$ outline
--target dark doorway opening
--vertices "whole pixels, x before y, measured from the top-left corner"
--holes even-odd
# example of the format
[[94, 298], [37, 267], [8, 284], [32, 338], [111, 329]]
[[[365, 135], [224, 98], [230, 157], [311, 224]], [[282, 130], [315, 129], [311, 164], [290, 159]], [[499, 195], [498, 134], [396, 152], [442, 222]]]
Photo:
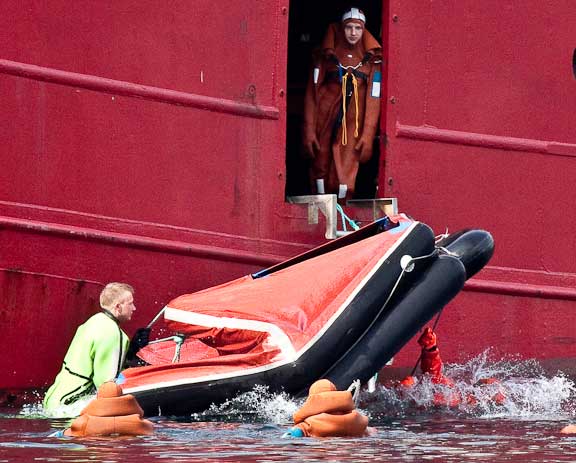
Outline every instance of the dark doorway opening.
[[[344, 11], [353, 6], [362, 9], [366, 15], [366, 27], [382, 44], [382, 2], [366, 0], [354, 2], [338, 0], [291, 0], [290, 6], [288, 48], [287, 95], [286, 178], [286, 196], [311, 194], [311, 190], [308, 175], [310, 163], [302, 151], [302, 128], [305, 91], [311, 63], [312, 52], [321, 42], [330, 23], [339, 21]], [[380, 134], [374, 139], [374, 149], [372, 158], [368, 163], [361, 165], [357, 178], [355, 198], [376, 198], [379, 160], [380, 156]]]

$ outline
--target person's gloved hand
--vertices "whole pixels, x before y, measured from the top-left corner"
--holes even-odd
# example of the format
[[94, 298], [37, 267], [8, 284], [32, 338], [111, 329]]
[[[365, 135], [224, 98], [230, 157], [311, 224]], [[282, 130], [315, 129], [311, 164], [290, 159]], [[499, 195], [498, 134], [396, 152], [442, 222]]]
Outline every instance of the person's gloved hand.
[[140, 361], [137, 357], [138, 351], [149, 344], [150, 328], [139, 328], [136, 332], [131, 340], [127, 351], [126, 358], [126, 367], [138, 366]]
[[303, 140], [303, 146], [305, 154], [311, 159], [315, 159], [317, 155], [320, 150], [320, 146], [316, 134], [313, 132], [309, 133], [304, 133]]
[[358, 159], [359, 163], [363, 164], [367, 162], [371, 159], [373, 150], [373, 141], [362, 136], [355, 145], [355, 149], [358, 154]]
[[131, 342], [138, 351], [149, 344], [149, 338], [151, 330], [150, 328], [139, 328], [134, 335]]
[[437, 346], [437, 339], [436, 335], [431, 327], [427, 327], [422, 334], [418, 340], [418, 344], [424, 349], [428, 351], [434, 350]]

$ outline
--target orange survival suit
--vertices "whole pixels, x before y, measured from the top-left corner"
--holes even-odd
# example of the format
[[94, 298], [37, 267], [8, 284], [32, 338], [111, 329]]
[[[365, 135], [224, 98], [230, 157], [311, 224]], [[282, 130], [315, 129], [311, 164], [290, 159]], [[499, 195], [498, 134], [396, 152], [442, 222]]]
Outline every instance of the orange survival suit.
[[151, 422], [143, 418], [143, 411], [132, 394], [124, 395], [121, 387], [113, 382], [105, 382], [99, 387], [96, 399], [92, 400], [82, 411], [80, 416], [73, 420], [70, 427], [64, 431], [63, 436], [74, 437], [102, 436], [113, 435], [148, 435], [153, 433], [153, 426]]
[[355, 410], [355, 405], [351, 391], [338, 391], [335, 385], [327, 379], [321, 379], [312, 384], [309, 390], [309, 395], [302, 407], [293, 414], [295, 426], [286, 435], [292, 437], [359, 437], [367, 435], [368, 418]]
[[381, 46], [368, 30], [364, 29], [361, 40], [352, 46], [345, 38], [343, 22], [330, 25], [319, 50], [314, 53], [313, 64], [307, 87], [305, 98], [303, 134], [304, 151], [313, 159], [310, 174], [312, 188], [315, 193], [337, 193], [340, 198], [353, 196], [359, 163], [365, 163], [371, 158], [373, 142], [377, 129], [380, 110], [381, 57]]

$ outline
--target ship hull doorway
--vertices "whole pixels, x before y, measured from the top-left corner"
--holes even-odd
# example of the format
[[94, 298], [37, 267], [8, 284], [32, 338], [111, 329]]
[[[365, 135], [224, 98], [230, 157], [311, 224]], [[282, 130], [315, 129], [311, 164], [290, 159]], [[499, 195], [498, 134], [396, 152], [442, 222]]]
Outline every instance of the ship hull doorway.
[[[366, 28], [382, 43], [382, 26], [383, 10], [381, 2], [360, 1], [352, 4], [348, 1], [313, 1], [295, 0], [290, 2], [288, 49], [287, 99], [286, 162], [286, 196], [308, 195], [312, 193], [309, 175], [311, 160], [307, 158], [302, 148], [302, 130], [305, 92], [310, 70], [313, 50], [319, 46], [330, 23], [340, 21], [343, 12], [352, 5], [363, 10], [367, 19]], [[379, 172], [383, 167], [380, 162], [382, 145], [385, 136], [380, 130], [374, 140], [373, 156], [369, 162], [361, 165], [357, 177], [355, 199], [378, 198], [378, 184]], [[381, 101], [386, 101], [384, 84], [382, 90]], [[380, 127], [384, 126], [381, 119]], [[383, 47], [384, 54], [387, 47]], [[383, 73], [387, 72], [383, 67]]]

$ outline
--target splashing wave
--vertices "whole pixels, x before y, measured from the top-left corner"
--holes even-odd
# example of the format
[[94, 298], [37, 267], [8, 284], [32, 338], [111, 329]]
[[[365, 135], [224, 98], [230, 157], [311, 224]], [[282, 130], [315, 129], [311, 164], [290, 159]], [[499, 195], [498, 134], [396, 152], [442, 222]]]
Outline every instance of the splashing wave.
[[411, 388], [381, 386], [372, 395], [364, 393], [362, 397], [365, 406], [373, 417], [397, 416], [421, 414], [436, 412], [483, 417], [555, 419], [573, 417], [576, 413], [576, 385], [560, 371], [554, 377], [546, 377], [540, 364], [535, 360], [521, 360], [512, 356], [497, 360], [493, 360], [489, 349], [463, 364], [445, 364], [444, 374], [455, 382], [452, 387], [440, 384], [434, 384], [429, 377], [424, 376]]

